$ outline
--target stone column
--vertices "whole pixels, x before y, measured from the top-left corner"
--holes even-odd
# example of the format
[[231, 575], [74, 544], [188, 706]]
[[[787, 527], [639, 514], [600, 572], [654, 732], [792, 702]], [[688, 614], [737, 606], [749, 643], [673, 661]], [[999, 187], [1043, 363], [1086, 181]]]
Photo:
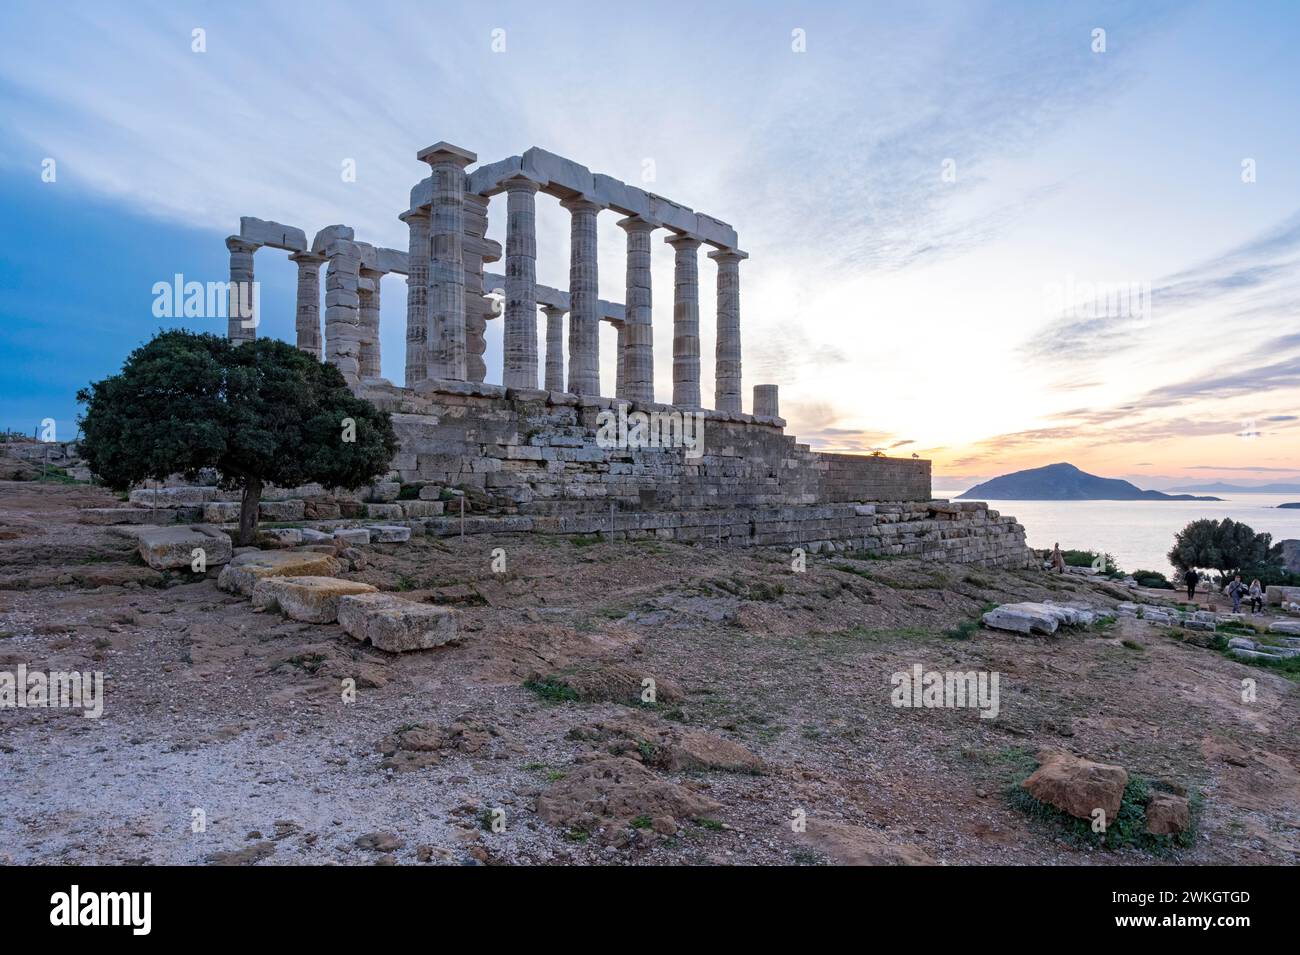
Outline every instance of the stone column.
[[537, 389], [537, 333], [535, 196], [540, 184], [524, 177], [514, 177], [504, 183], [507, 194], [507, 231], [505, 253], [505, 278], [506, 282], [503, 339], [503, 366], [502, 383], [507, 387]]
[[627, 233], [627, 264], [624, 326], [619, 328], [619, 367], [623, 390], [617, 394], [635, 401], [653, 402], [654, 395], [651, 260], [650, 236], [656, 225], [635, 215], [621, 220], [617, 223]]
[[742, 409], [741, 394], [741, 347], [739, 301], [739, 262], [748, 257], [747, 253], [730, 249], [713, 251], [707, 254], [717, 263], [717, 329], [715, 355], [715, 408], [719, 411], [739, 413]]
[[563, 345], [563, 318], [565, 310], [555, 306], [542, 306], [546, 319], [545, 388], [549, 391], [563, 392], [565, 388]]
[[331, 249], [326, 277], [325, 343], [327, 360], [338, 367], [348, 384], [356, 384], [359, 379], [362, 331], [359, 324], [359, 293], [360, 253], [354, 243], [339, 241]]
[[599, 330], [600, 310], [598, 296], [597, 232], [596, 227], [597, 214], [602, 207], [591, 201], [579, 198], [565, 201], [561, 205], [571, 212], [571, 240], [568, 392], [579, 395], [599, 395]]
[[430, 217], [428, 210], [422, 207], [409, 210], [398, 217], [408, 225], [409, 234], [408, 251], [406, 347], [404, 381], [407, 388], [426, 378], [426, 354], [428, 335], [428, 292], [430, 249], [429, 231]]
[[673, 356], [673, 405], [689, 409], [702, 409], [700, 388], [699, 298], [698, 275], [698, 250], [702, 241], [684, 234], [666, 237], [665, 242], [675, 249]]
[[754, 385], [752, 412], [753, 416], [772, 417], [779, 417], [778, 385], [773, 384]]
[[228, 340], [239, 343], [255, 340], [258, 320], [257, 309], [259, 294], [254, 282], [254, 254], [260, 245], [232, 235], [225, 241], [230, 254], [230, 281], [227, 306]]
[[312, 355], [319, 361], [322, 356], [322, 346], [320, 306], [320, 267], [327, 260], [324, 255], [307, 251], [293, 253], [288, 257], [298, 265], [295, 330], [296, 334], [296, 347]]
[[615, 396], [619, 398], [630, 399], [628, 392], [629, 385], [627, 380], [628, 348], [627, 322], [611, 321], [610, 323], [616, 331], [616, 367]]
[[426, 378], [460, 381], [466, 381], [465, 286], [463, 251], [464, 223], [465, 167], [477, 160], [476, 154], [441, 141], [418, 152], [417, 158], [429, 164], [432, 171], [432, 195], [430, 229], [429, 314], [429, 333]]
[[489, 201], [487, 197], [467, 194], [464, 199], [465, 243], [464, 255], [465, 275], [466, 376], [468, 381], [483, 382], [486, 376], [484, 356], [486, 348], [486, 314], [487, 304], [483, 296], [485, 251], [489, 244], [485, 239], [488, 223], [487, 214]]
[[359, 375], [361, 379], [381, 377], [380, 333], [380, 286], [383, 272], [362, 267], [358, 286], [359, 308], [359, 323], [362, 333], [359, 361]]

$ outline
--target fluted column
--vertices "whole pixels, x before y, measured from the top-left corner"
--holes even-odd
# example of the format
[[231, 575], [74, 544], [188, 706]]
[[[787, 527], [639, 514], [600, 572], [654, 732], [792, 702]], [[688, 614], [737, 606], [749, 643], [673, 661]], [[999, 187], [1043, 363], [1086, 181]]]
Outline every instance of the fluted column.
[[586, 199], [573, 199], [561, 203], [571, 214], [570, 312], [568, 392], [580, 395], [599, 395], [599, 319], [597, 241], [596, 219], [601, 207]]
[[408, 253], [406, 349], [404, 385], [409, 387], [426, 378], [426, 355], [428, 332], [428, 293], [430, 249], [430, 214], [426, 208], [414, 208], [398, 216], [407, 224], [409, 232]]
[[227, 306], [228, 340], [235, 342], [253, 341], [256, 337], [258, 294], [254, 281], [254, 253], [261, 246], [232, 235], [225, 241], [230, 254], [230, 281]]
[[778, 386], [774, 384], [762, 384], [753, 386], [753, 397], [752, 414], [757, 417], [779, 417], [779, 407]]
[[719, 411], [740, 413], [742, 409], [741, 388], [741, 352], [739, 286], [739, 264], [748, 254], [737, 250], [717, 250], [707, 254], [717, 263], [717, 327], [715, 357], [715, 408]]
[[627, 347], [627, 322], [610, 321], [617, 333], [616, 344], [616, 368], [615, 397], [631, 399], [631, 395], [628, 394], [627, 365], [628, 354]]
[[537, 332], [535, 196], [540, 184], [524, 177], [515, 177], [504, 183], [507, 194], [507, 230], [505, 254], [506, 279], [503, 342], [503, 369], [502, 382], [506, 387], [537, 388]]
[[467, 194], [464, 199], [465, 241], [464, 259], [465, 265], [465, 291], [466, 375], [468, 381], [483, 382], [487, 374], [484, 356], [486, 348], [486, 314], [487, 304], [483, 296], [484, 288], [483, 274], [486, 250], [490, 244], [486, 242], [488, 197]]
[[563, 320], [566, 310], [555, 306], [543, 306], [542, 310], [546, 317], [545, 388], [550, 391], [563, 392], [565, 388], [563, 344]]
[[627, 263], [624, 325], [619, 328], [619, 358], [620, 378], [623, 387], [617, 394], [635, 401], [653, 402], [654, 398], [651, 257], [650, 237], [656, 226], [647, 220], [632, 216], [619, 221], [618, 225], [625, 230], [627, 237]]
[[358, 319], [359, 295], [360, 252], [354, 242], [340, 240], [333, 245], [326, 272], [325, 347], [327, 360], [338, 367], [348, 384], [356, 384], [360, 375], [361, 340], [364, 336]]
[[464, 224], [465, 167], [477, 159], [475, 153], [441, 142], [418, 152], [417, 158], [431, 166], [432, 192], [430, 232], [429, 299], [429, 345], [426, 365], [428, 378], [461, 381], [466, 380], [466, 343], [464, 301], [465, 285], [463, 250]]
[[700, 386], [698, 251], [702, 241], [689, 236], [678, 235], [665, 238], [665, 242], [675, 249], [673, 353], [673, 405], [690, 409], [702, 408]]
[[289, 258], [298, 265], [298, 274], [295, 321], [296, 347], [312, 355], [319, 361], [322, 356], [322, 344], [320, 302], [320, 268], [327, 258], [321, 254], [306, 251], [292, 253]]
[[362, 268], [358, 285], [359, 309], [359, 323], [362, 334], [359, 359], [359, 375], [362, 379], [381, 377], [380, 332], [380, 290], [381, 280], [384, 273], [373, 269]]

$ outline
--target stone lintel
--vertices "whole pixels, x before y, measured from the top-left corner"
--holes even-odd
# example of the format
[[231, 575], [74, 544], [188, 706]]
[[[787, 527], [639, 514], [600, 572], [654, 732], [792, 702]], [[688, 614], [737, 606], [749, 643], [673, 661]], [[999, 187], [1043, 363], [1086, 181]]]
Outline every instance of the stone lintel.
[[276, 248], [291, 252], [305, 251], [307, 247], [306, 235], [303, 230], [277, 222], [251, 217], [240, 217], [240, 237], [248, 241], [256, 242], [258, 245]]
[[355, 234], [353, 228], [340, 224], [326, 226], [316, 234], [311, 247], [312, 252], [323, 252], [334, 243], [340, 240], [344, 240], [350, 242], [354, 240]]

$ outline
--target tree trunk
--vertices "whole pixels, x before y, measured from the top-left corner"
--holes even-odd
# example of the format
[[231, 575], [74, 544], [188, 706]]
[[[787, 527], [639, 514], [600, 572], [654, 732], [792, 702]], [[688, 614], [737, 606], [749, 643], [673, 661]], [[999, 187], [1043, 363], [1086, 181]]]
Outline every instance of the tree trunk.
[[243, 491], [241, 503], [240, 517], [239, 546], [250, 546], [254, 544], [257, 530], [259, 501], [263, 486], [262, 480], [254, 478], [249, 478]]

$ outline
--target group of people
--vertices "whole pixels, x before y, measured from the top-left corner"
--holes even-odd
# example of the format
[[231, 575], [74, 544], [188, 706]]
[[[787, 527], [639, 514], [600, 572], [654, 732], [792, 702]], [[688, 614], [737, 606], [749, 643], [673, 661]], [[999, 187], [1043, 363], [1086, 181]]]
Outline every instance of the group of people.
[[[1237, 574], [1225, 590], [1232, 602], [1232, 612], [1239, 614], [1243, 598], [1248, 597], [1252, 614], [1262, 613], [1264, 602], [1264, 589], [1259, 580], [1254, 578], [1248, 587], [1243, 581], [1241, 575]], [[1188, 569], [1184, 576], [1189, 601], [1193, 600], [1196, 588], [1202, 577], [1193, 569]]]

